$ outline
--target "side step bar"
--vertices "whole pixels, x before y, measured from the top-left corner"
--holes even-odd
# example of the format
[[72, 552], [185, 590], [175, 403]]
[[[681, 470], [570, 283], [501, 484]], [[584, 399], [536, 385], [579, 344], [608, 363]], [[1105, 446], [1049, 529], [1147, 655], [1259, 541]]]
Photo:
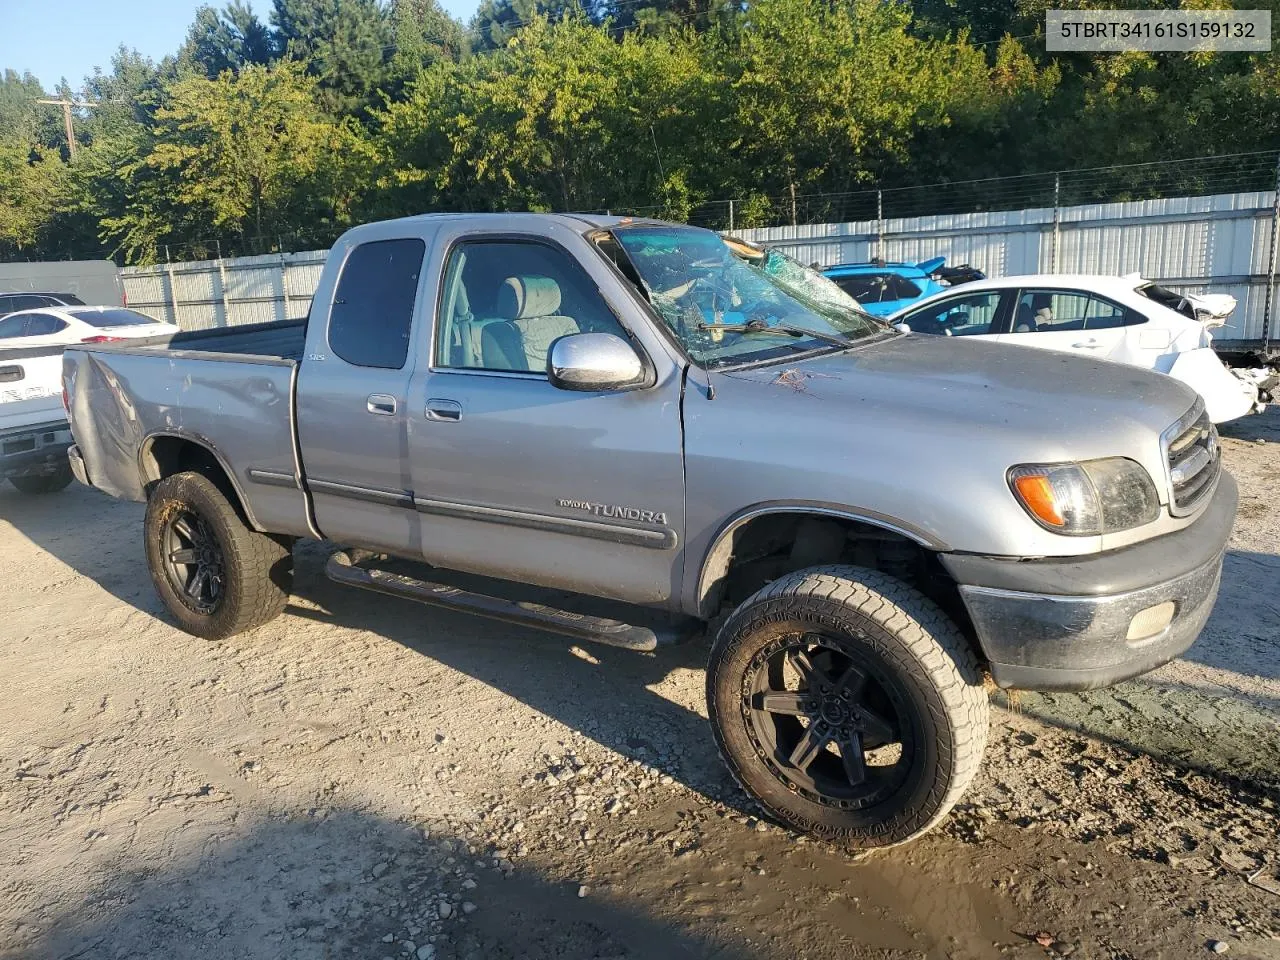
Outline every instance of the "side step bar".
[[509, 600], [468, 591], [458, 587], [419, 579], [380, 569], [360, 566], [358, 561], [371, 555], [364, 551], [339, 550], [332, 554], [326, 564], [326, 576], [335, 582], [408, 599], [429, 605], [455, 610], [631, 650], [646, 652], [688, 639], [694, 634], [693, 630], [657, 630], [606, 618], [575, 613], [535, 603]]

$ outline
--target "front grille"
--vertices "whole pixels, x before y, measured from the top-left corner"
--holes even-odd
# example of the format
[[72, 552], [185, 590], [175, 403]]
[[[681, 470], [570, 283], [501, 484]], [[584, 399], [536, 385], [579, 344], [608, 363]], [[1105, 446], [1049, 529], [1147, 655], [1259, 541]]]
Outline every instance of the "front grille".
[[1163, 440], [1168, 464], [1171, 499], [1171, 511], [1174, 515], [1183, 516], [1193, 512], [1203, 499], [1212, 492], [1221, 468], [1220, 447], [1216, 431], [1206, 412], [1202, 400], [1198, 402], [1188, 413], [1164, 433]]

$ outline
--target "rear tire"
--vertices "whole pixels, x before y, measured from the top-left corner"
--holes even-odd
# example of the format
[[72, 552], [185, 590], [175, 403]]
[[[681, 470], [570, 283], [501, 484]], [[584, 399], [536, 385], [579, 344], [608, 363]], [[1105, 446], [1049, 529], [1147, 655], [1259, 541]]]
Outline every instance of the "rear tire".
[[43, 495], [58, 492], [68, 486], [74, 478], [69, 464], [62, 464], [53, 474], [16, 476], [9, 478], [14, 487], [23, 493], [33, 495]]
[[989, 706], [976, 656], [956, 626], [925, 595], [879, 571], [848, 566], [826, 566], [797, 571], [764, 587], [733, 612], [713, 643], [707, 678], [708, 708], [718, 745], [734, 777], [767, 811], [794, 829], [854, 847], [888, 847], [914, 839], [940, 822], [966, 789], [979, 768], [988, 732]]
[[213, 481], [200, 473], [188, 472], [171, 476], [158, 483], [149, 497], [144, 523], [144, 536], [148, 564], [155, 588], [171, 614], [186, 632], [211, 640], [224, 639], [260, 626], [279, 615], [285, 609], [292, 583], [292, 552], [289, 543], [252, 530], [232, 503]]

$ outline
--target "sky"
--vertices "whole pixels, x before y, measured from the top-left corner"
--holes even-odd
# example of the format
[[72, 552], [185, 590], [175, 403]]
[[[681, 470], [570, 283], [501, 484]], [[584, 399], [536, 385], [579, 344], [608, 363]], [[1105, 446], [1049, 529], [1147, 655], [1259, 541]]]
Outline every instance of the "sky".
[[[107, 69], [112, 55], [121, 43], [156, 61], [177, 50], [184, 39], [201, 0], [0, 0], [0, 67], [32, 72], [50, 92], [64, 76], [76, 91], [96, 65]], [[476, 0], [442, 0], [442, 5], [453, 15], [468, 20], [478, 4]], [[265, 22], [270, 8], [270, 0], [255, 0], [253, 7]], [[205, 0], [220, 8], [226, 0]]]

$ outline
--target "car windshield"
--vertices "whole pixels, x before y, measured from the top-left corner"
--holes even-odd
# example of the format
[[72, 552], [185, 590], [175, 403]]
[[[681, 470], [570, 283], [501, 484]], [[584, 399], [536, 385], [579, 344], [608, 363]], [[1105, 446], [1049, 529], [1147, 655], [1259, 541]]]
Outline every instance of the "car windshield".
[[855, 302], [815, 271], [776, 251], [765, 251], [736, 240], [727, 241], [711, 231], [690, 227], [638, 224], [617, 229], [612, 234], [634, 268], [653, 307], [698, 364], [711, 367], [742, 364], [784, 357], [805, 350], [832, 349], [832, 338], [852, 342], [888, 331], [887, 327], [860, 311]]
[[96, 309], [70, 311], [71, 315], [80, 321], [94, 327], [100, 328], [151, 324], [161, 322], [151, 317], [133, 310], [118, 308]]

